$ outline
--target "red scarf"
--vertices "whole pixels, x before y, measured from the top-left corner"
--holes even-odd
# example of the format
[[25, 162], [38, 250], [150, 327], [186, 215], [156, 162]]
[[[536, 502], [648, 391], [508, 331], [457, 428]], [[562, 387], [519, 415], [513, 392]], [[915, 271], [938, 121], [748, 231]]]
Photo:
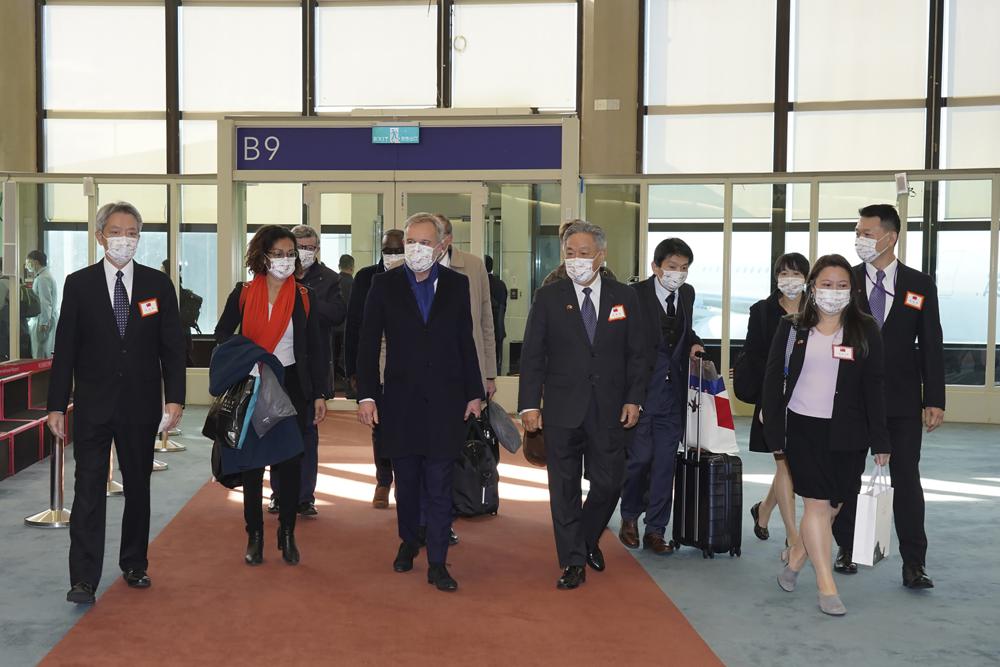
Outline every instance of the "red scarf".
[[272, 354], [289, 324], [295, 303], [295, 278], [289, 277], [283, 284], [269, 314], [269, 291], [266, 275], [258, 275], [245, 287], [246, 297], [242, 321], [242, 334]]

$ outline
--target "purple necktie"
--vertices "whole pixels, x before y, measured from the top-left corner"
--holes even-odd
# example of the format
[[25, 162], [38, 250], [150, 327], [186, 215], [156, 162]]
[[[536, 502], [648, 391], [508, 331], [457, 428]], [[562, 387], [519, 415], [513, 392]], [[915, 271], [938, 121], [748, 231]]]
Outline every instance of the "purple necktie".
[[876, 281], [869, 296], [869, 304], [871, 313], [876, 320], [880, 329], [881, 329], [884, 323], [886, 296], [886, 292], [883, 283], [886, 274], [881, 270], [877, 270], [876, 275]]
[[597, 315], [595, 307], [591, 298], [592, 288], [586, 287], [582, 290], [585, 296], [581, 309], [581, 314], [590, 343], [593, 344], [596, 332], [597, 319]]

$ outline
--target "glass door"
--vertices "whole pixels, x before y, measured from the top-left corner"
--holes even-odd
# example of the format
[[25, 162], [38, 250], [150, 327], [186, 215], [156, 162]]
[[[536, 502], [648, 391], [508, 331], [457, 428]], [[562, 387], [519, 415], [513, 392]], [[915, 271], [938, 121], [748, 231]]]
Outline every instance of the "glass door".
[[454, 246], [461, 250], [472, 253], [481, 257], [484, 253], [486, 241], [484, 226], [484, 212], [489, 190], [481, 183], [457, 182], [441, 183], [409, 183], [397, 182], [396, 188], [398, 206], [397, 221], [401, 227], [407, 218], [414, 213], [423, 212], [445, 215], [452, 222], [454, 242]]

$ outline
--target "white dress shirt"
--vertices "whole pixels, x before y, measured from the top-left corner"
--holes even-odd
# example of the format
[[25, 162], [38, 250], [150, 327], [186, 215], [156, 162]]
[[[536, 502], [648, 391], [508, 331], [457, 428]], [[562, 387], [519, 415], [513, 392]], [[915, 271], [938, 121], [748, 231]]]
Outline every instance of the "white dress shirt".
[[[293, 318], [290, 317], [286, 328], [274, 351], [275, 357], [281, 362], [282, 366], [287, 367], [296, 364], [294, 352], [294, 331]], [[273, 308], [273, 304], [268, 303], [269, 319]]]
[[[885, 311], [883, 317], [883, 321], [888, 315], [892, 307], [895, 290], [895, 282], [898, 263], [898, 259], [894, 259], [884, 270], [885, 276], [883, 282], [883, 286], [886, 292], [885, 299]], [[865, 269], [867, 276], [865, 283], [866, 294], [869, 298], [877, 280], [877, 268], [866, 262]]]
[[595, 308], [595, 312], [599, 314], [600, 310], [601, 280], [602, 281], [599, 271], [593, 283], [587, 286], [582, 286], [574, 282], [573, 283], [581, 310], [586, 296], [583, 291], [585, 287], [589, 287], [592, 291], [590, 295], [591, 300]]
[[680, 307], [679, 297], [677, 296], [677, 292], [672, 292], [663, 287], [659, 280], [654, 275], [654, 288], [661, 308], [667, 315], [667, 305], [666, 300], [670, 295], [674, 295], [674, 301], [675, 311], [679, 313]]
[[[118, 270], [106, 257], [103, 261], [110, 302], [113, 308], [114, 302], [114, 295]], [[123, 274], [122, 280], [125, 288], [129, 303], [131, 303], [134, 269], [134, 262], [130, 260], [121, 270]]]

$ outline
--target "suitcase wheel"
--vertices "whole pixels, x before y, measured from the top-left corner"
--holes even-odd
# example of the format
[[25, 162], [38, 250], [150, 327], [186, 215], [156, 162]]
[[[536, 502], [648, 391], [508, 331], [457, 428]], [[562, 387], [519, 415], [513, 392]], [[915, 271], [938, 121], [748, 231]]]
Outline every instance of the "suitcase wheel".
[[702, 554], [703, 552], [703, 558], [706, 559], [710, 558], [714, 558], [714, 554], [708, 549], [703, 549]]
[[681, 546], [681, 544], [675, 540], [671, 540], [669, 543], [673, 550], [678, 550]]

